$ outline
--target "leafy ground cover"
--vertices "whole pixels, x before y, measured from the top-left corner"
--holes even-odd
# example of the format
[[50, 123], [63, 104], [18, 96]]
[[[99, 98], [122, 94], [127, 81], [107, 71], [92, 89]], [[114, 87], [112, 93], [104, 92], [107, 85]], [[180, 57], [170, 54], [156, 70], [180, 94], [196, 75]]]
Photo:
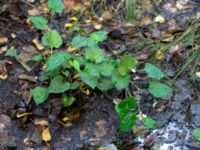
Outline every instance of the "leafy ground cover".
[[198, 142], [200, 138], [199, 99], [200, 76], [199, 69], [200, 62], [199, 33], [199, 2], [194, 0], [188, 1], [140, 1], [114, 1], [110, 0], [94, 1], [63, 0], [33, 1], [12, 1], [1, 2], [0, 21], [0, 110], [0, 145], [2, 149], [67, 149], [71, 150], [80, 149], [105, 149], [112, 150], [119, 149], [123, 150], [130, 149], [190, 149], [199, 148]]

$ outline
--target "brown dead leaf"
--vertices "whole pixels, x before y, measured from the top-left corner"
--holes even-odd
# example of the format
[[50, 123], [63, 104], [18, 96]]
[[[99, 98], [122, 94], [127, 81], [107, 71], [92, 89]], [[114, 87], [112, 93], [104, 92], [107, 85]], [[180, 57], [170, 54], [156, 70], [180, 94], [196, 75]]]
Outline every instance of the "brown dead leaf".
[[101, 16], [103, 19], [104, 20], [111, 20], [113, 17], [112, 13], [108, 10], [107, 10], [103, 12]]
[[181, 52], [182, 47], [182, 43], [177, 43], [179, 44], [173, 45], [169, 50], [170, 55], [171, 53], [171, 57], [170, 61], [176, 64], [177, 64], [181, 62], [182, 62], [182, 61], [184, 57], [182, 53]]
[[167, 32], [167, 33], [172, 34], [173, 34], [183, 31], [183, 30], [177, 23], [175, 19], [172, 19], [168, 21], [168, 25], [169, 25]]
[[40, 15], [40, 12], [36, 9], [35, 8], [33, 9], [28, 10], [28, 15], [31, 16], [36, 16]]
[[48, 124], [49, 124], [47, 120], [43, 119], [35, 119], [34, 122], [35, 125], [48, 126]]
[[148, 25], [152, 23], [152, 17], [150, 15], [146, 15], [142, 17], [142, 22], [144, 25]]
[[47, 142], [51, 140], [51, 135], [48, 127], [46, 128], [42, 131], [42, 140], [46, 142]]
[[174, 35], [171, 35], [173, 34], [166, 32], [168, 31], [164, 31], [164, 33], [163, 31], [161, 35], [162, 37], [162, 41], [166, 42], [170, 42], [174, 40]]
[[81, 4], [81, 0], [63, 0], [63, 5], [64, 3], [65, 8], [69, 9], [73, 9], [74, 11], [74, 6], [79, 4], [80, 5]]
[[4, 80], [7, 79], [8, 76], [6, 67], [5, 66], [5, 62], [4, 61], [0, 61], [0, 80]]

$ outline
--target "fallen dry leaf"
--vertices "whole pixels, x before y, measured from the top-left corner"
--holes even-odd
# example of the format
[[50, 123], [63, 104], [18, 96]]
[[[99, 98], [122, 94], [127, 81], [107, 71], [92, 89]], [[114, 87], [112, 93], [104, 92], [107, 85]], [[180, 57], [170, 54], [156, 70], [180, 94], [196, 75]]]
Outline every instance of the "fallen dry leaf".
[[16, 34], [15, 33], [11, 33], [11, 36], [14, 40], [16, 38]]
[[2, 37], [0, 37], [0, 44], [6, 44], [8, 42], [8, 38], [4, 36]]
[[23, 141], [23, 142], [25, 145], [29, 145], [30, 144], [30, 140], [27, 136]]
[[[64, 3], [65, 8], [69, 9], [73, 9], [73, 10], [77, 11], [77, 8], [74, 6], [81, 5], [81, 0], [63, 0], [63, 5]], [[80, 9], [79, 7], [78, 11]]]
[[109, 11], [107, 10], [103, 12], [101, 16], [103, 19], [104, 20], [111, 20], [113, 17], [112, 13]]
[[68, 113], [65, 117], [63, 117], [62, 121], [66, 122], [67, 121], [73, 121], [79, 118], [80, 116], [80, 112], [70, 112], [72, 113]]
[[48, 126], [48, 124], [49, 124], [47, 120], [43, 119], [35, 119], [34, 122], [35, 125]]
[[44, 48], [45, 47], [41, 44], [40, 43], [37, 39], [33, 39], [32, 41], [35, 46], [38, 50], [43, 50]]
[[163, 16], [159, 15], [160, 16], [155, 17], [154, 21], [155, 19], [155, 22], [161, 23], [164, 23], [165, 22], [165, 18]]
[[99, 30], [103, 27], [102, 24], [94, 23], [94, 28], [97, 30]]
[[66, 23], [65, 26], [66, 28], [70, 28], [74, 26], [73, 25], [72, 23]]
[[70, 20], [74, 21], [78, 21], [78, 18], [74, 16], [75, 17], [71, 17]]
[[19, 114], [16, 115], [17, 118], [21, 118], [26, 117], [30, 115], [32, 115], [32, 113], [26, 112], [25, 113]]
[[69, 46], [67, 49], [68, 52], [71, 53], [77, 50], [77, 48], [74, 48]]
[[47, 142], [51, 140], [51, 135], [48, 127], [46, 128], [42, 131], [42, 140], [46, 142]]
[[179, 10], [184, 10], [190, 8], [192, 6], [187, 5], [187, 2], [182, 1], [184, 0], [180, 1], [180, 0], [176, 2], [176, 8]]
[[0, 54], [1, 54], [7, 51], [8, 49], [7, 45], [0, 48]]
[[7, 70], [5, 66], [5, 62], [4, 61], [0, 61], [0, 80], [4, 80], [7, 79], [8, 75], [7, 74]]
[[157, 60], [161, 60], [164, 59], [164, 55], [165, 57], [164, 52], [163, 54], [160, 50], [156, 52], [156, 58]]
[[200, 78], [200, 72], [196, 72], [195, 75]]
[[36, 16], [40, 15], [40, 12], [36, 9], [35, 8], [33, 9], [28, 10], [28, 15], [31, 16]]

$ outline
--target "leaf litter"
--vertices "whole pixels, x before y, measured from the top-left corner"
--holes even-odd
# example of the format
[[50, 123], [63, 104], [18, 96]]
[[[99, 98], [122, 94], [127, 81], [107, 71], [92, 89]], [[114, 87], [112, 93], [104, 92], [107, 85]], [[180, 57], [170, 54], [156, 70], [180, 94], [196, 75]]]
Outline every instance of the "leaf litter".
[[[143, 93], [135, 93], [139, 98], [144, 113], [149, 114], [158, 122], [158, 130], [152, 131], [153, 135], [146, 136], [139, 145], [134, 143], [138, 142], [131, 139], [135, 136], [131, 133], [119, 135], [129, 137], [126, 147], [134, 148], [147, 147], [165, 149], [169, 146], [179, 145], [175, 148], [183, 149], [183, 146], [196, 147], [196, 145], [187, 144], [183, 145], [183, 140], [179, 137], [174, 137], [176, 133], [185, 135], [181, 130], [186, 130], [188, 134], [192, 133], [189, 124], [194, 124], [197, 128], [199, 125], [198, 118], [188, 114], [190, 111], [190, 105], [195, 106], [199, 93], [196, 86], [192, 86], [191, 80], [183, 74], [188, 74], [188, 70], [193, 70], [189, 73], [194, 81], [199, 80], [199, 75], [198, 64], [193, 65], [196, 58], [192, 56], [198, 52], [195, 48], [198, 44], [198, 23], [195, 19], [197, 11], [193, 9], [195, 1], [189, 4], [179, 1], [173, 3], [167, 2], [159, 3], [159, 7], [165, 8], [156, 15], [145, 15], [145, 11], [150, 12], [151, 9], [141, 5], [136, 7], [140, 11], [133, 13], [132, 19], [141, 25], [135, 27], [135, 23], [119, 23], [124, 20], [122, 16], [123, 8], [118, 15], [112, 14], [117, 7], [119, 11], [124, 2], [114, 2], [111, 6], [111, 11], [102, 9], [109, 6], [109, 2], [105, 1], [95, 6], [96, 0], [89, 5], [87, 0], [82, 3], [79, 1], [72, 1], [64, 0], [64, 6], [70, 9], [65, 12], [70, 14], [70, 18], [64, 18], [59, 14], [53, 17], [60, 17], [59, 23], [52, 24], [52, 27], [59, 28], [60, 33], [69, 33], [64, 42], [68, 43], [71, 33], [63, 29], [67, 22], [73, 23], [73, 26], [68, 24], [67, 28], [81, 32], [77, 28], [83, 27], [87, 35], [93, 31], [106, 28], [110, 30], [109, 39], [100, 46], [105, 49], [107, 55], [112, 55], [118, 58], [125, 53], [136, 56], [139, 65], [138, 70], [131, 78], [137, 75], [138, 79], [135, 85], [131, 85], [131, 92], [138, 91]], [[99, 149], [107, 147], [112, 149], [121, 148], [125, 148], [120, 143], [126, 139], [122, 138], [115, 140], [118, 135], [116, 123], [118, 119], [113, 111], [113, 103], [106, 100], [109, 96], [112, 100], [117, 96], [121, 98], [123, 94], [114, 92], [102, 95], [100, 94], [94, 95], [89, 88], [90, 97], [77, 93], [77, 102], [67, 109], [63, 109], [59, 103], [59, 97], [55, 100], [56, 94], [49, 98], [52, 103], [46, 102], [37, 108], [32, 102], [25, 103], [20, 97], [14, 99], [18, 95], [8, 96], [9, 92], [18, 91], [22, 85], [28, 84], [28, 90], [33, 88], [41, 71], [38, 66], [45, 65], [39, 62], [35, 67], [31, 61], [34, 55], [43, 52], [35, 50], [48, 50], [40, 44], [41, 34], [36, 31], [21, 18], [27, 17], [26, 12], [36, 17], [39, 13], [48, 13], [47, 5], [52, 5], [53, 1], [48, 4], [33, 1], [28, 3], [29, 5], [22, 3], [13, 3], [15, 11], [22, 10], [21, 13], [15, 16], [13, 12], [7, 17], [5, 12], [10, 12], [10, 8], [1, 12], [2, 17], [9, 18], [0, 22], [0, 27], [8, 30], [1, 35], [7, 35], [0, 40], [1, 55], [0, 74], [1, 79], [0, 96], [0, 102], [4, 105], [3, 112], [18, 112], [21, 116], [16, 118], [22, 121], [21, 125], [29, 127], [35, 126], [39, 126], [37, 130], [29, 132], [31, 133], [38, 131], [43, 141], [45, 140], [47, 148], [50, 140], [56, 148], [76, 149], [72, 143], [80, 143], [81, 147], [89, 147], [100, 146]], [[165, 73], [172, 71], [172, 78], [178, 72], [183, 81], [176, 81], [175, 85], [176, 89], [172, 99], [166, 97], [157, 99], [147, 94], [148, 82], [144, 77], [144, 73], [141, 69], [144, 61], [149, 62], [149, 59], [153, 59], [155, 64], [161, 65]], [[17, 48], [16, 52], [20, 57], [20, 65], [14, 60], [2, 55], [12, 46]], [[51, 43], [51, 48], [54, 48], [63, 43], [60, 39], [55, 43], [44, 37], [43, 40], [43, 45]], [[21, 142], [25, 139], [25, 143], [29, 146], [31, 146], [30, 138], [26, 139], [28, 137], [29, 131], [23, 132]], [[58, 120], [66, 129], [60, 128], [59, 124], [53, 125], [46, 120]], [[196, 143], [192, 136], [188, 139], [184, 139], [186, 143]], [[20, 37], [18, 33], [27, 31], [28, 27], [28, 36]], [[97, 13], [96, 16], [90, 13], [89, 8], [93, 7]], [[133, 68], [128, 65], [126, 70], [120, 70], [122, 74], [129, 71]], [[59, 12], [63, 9], [63, 5], [58, 5], [57, 9], [52, 11]], [[13, 143], [13, 145], [3, 144], [7, 147], [11, 146], [18, 147], [17, 143]], [[169, 119], [175, 121], [165, 126], [162, 122], [168, 123]], [[36, 117], [43, 117], [45, 120], [35, 121]], [[165, 135], [168, 131], [169, 126], [172, 131], [171, 135]], [[81, 12], [84, 17], [76, 16], [77, 11]], [[92, 35], [92, 39], [101, 40], [105, 37], [97, 39], [96, 35]], [[89, 19], [93, 23], [85, 24], [82, 23]], [[187, 68], [182, 65], [184, 61], [188, 62]], [[180, 127], [171, 129], [171, 126], [176, 126], [179, 122]], [[98, 119], [107, 117], [107, 120], [102, 122]], [[9, 106], [12, 99], [16, 105]], [[18, 25], [13, 26], [12, 21], [16, 21]], [[8, 22], [12, 28], [5, 28]], [[15, 38], [9, 36], [14, 32], [16, 36]], [[56, 138], [61, 132], [63, 137]], [[83, 140], [76, 137], [81, 134]], [[165, 140], [156, 140], [163, 136]], [[44, 24], [42, 22], [39, 28], [43, 28]], [[15, 74], [19, 74], [17, 79], [14, 78]], [[72, 54], [79, 50], [71, 50]], [[104, 142], [110, 140], [110, 145]], [[175, 141], [168, 141], [169, 137]], [[20, 27], [25, 26], [25, 31]], [[179, 73], [178, 68], [183, 68]], [[63, 45], [63, 49], [69, 50]], [[152, 120], [148, 120], [149, 123], [152, 124]], [[9, 137], [9, 140], [13, 141], [13, 138]], [[33, 8], [34, 4], [39, 7]], [[16, 131], [21, 133], [20, 128]], [[67, 146], [61, 143], [68, 143]], [[10, 55], [16, 56], [12, 52]], [[92, 59], [88, 54], [88, 59]], [[31, 124], [31, 119], [35, 120]], [[17, 133], [13, 133], [17, 138]], [[36, 35], [33, 38], [32, 33]], [[7, 88], [13, 89], [7, 91]], [[13, 84], [17, 85], [12, 88]], [[94, 98], [90, 98], [91, 94]], [[152, 109], [154, 103], [155, 108]], [[156, 114], [158, 110], [160, 114]], [[184, 118], [181, 122], [180, 118]], [[140, 125], [139, 121], [136, 125]], [[84, 13], [89, 15], [84, 16]], [[12, 113], [7, 116], [12, 116]], [[111, 133], [108, 136], [107, 132]], [[58, 134], [56, 130], [60, 131]], [[115, 142], [116, 146], [112, 143]]]

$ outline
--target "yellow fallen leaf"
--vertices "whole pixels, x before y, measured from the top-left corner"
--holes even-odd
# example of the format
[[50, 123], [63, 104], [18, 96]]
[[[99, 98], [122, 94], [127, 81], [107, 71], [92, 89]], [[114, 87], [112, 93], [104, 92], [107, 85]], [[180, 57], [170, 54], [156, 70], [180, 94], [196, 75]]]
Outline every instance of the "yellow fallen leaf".
[[87, 95], [90, 95], [91, 92], [90, 91], [88, 88], [80, 87], [81, 92]]
[[24, 113], [20, 114], [17, 114], [16, 117], [19, 118], [25, 117], [29, 115], [32, 115], [32, 113]]
[[158, 60], [162, 60], [164, 57], [164, 55], [160, 50], [156, 52], [156, 59]]
[[63, 119], [62, 117], [62, 121], [67, 122], [65, 121], [70, 121], [70, 118], [67, 116], [66, 115]]
[[66, 23], [65, 26], [66, 28], [70, 28], [74, 26], [73, 25], [72, 23]]
[[79, 11], [80, 10], [79, 6], [75, 5], [71, 8], [75, 11]]
[[52, 51], [51, 50], [47, 50], [42, 54], [47, 57], [50, 55], [52, 55]]
[[64, 127], [66, 128], [72, 126], [72, 123], [70, 122], [64, 122], [58, 121], [58, 123], [59, 123]]
[[44, 46], [42, 44], [41, 45], [37, 39], [33, 39], [32, 41], [35, 46], [38, 50], [43, 50], [44, 48]]
[[164, 23], [165, 22], [165, 18], [163, 16], [159, 15], [160, 16], [155, 17], [154, 21], [155, 19], [155, 22], [161, 23]]
[[48, 127], [46, 128], [42, 131], [42, 140], [46, 142], [47, 142], [51, 140], [51, 135]]
[[77, 48], [74, 48], [69, 46], [67, 49], [67, 51], [71, 53], [72, 52], [73, 52], [77, 50]]
[[78, 18], [76, 17], [71, 17], [70, 20], [74, 21], [78, 21]]
[[29, 145], [30, 143], [30, 139], [28, 137], [24, 139], [23, 142], [25, 145]]
[[50, 11], [48, 7], [44, 7], [43, 10], [43, 12], [48, 13]]
[[195, 75], [200, 78], [200, 72], [196, 72]]

